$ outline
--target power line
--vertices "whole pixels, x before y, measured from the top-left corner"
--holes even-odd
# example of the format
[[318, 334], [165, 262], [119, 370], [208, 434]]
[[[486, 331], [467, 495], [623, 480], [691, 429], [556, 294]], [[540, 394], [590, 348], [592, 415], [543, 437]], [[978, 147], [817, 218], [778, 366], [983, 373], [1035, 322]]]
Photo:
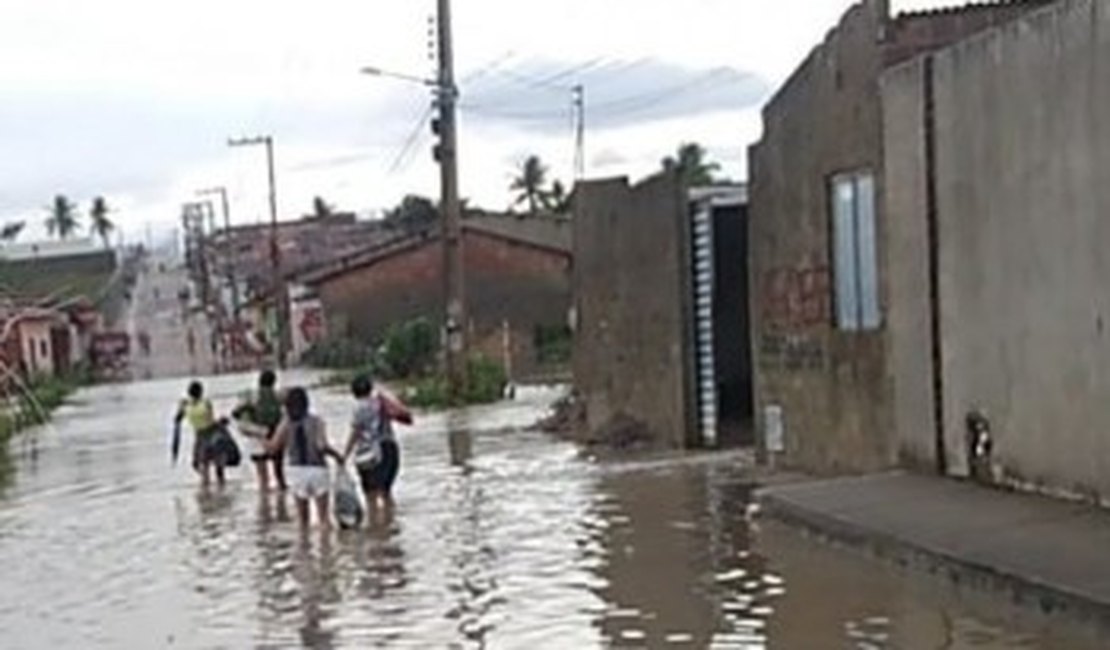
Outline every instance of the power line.
[[[672, 86], [647, 92], [627, 96], [591, 105], [591, 114], [603, 117], [612, 117], [652, 108], [678, 97], [713, 80], [728, 70], [721, 68]], [[461, 108], [479, 115], [519, 121], [534, 121], [538, 122], [564, 120], [567, 114], [565, 110], [548, 109], [531, 111], [508, 111], [488, 108], [478, 102], [477, 104], [462, 104]]]
[[403, 160], [407, 158], [423, 134], [426, 127], [435, 109], [434, 105], [429, 105], [423, 112], [411, 134], [408, 137], [387, 171], [391, 175], [397, 172], [401, 168]]

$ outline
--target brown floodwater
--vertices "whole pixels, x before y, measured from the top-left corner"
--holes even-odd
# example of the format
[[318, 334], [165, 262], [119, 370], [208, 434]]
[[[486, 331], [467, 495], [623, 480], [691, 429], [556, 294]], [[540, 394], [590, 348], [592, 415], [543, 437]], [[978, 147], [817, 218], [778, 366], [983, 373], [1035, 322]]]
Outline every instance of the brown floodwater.
[[[313, 532], [303, 538], [290, 519], [291, 503], [260, 495], [245, 467], [236, 471], [226, 489], [203, 492], [185, 466], [170, 467], [167, 449], [168, 421], [183, 382], [165, 381], [101, 387], [83, 392], [32, 440], [13, 442], [14, 476], [0, 498], [0, 648], [280, 648], [304, 645], [323, 648], [593, 648], [597, 647], [1077, 649], [1104, 647], [1088, 634], [985, 594], [963, 594], [934, 577], [917, 575], [812, 540], [793, 529], [757, 519], [748, 507], [752, 485], [740, 455], [661, 460], [597, 461], [565, 442], [527, 429], [559, 393], [554, 390], [527, 390], [514, 403], [425, 418], [403, 434], [403, 465], [395, 512], [362, 531]], [[342, 431], [350, 404], [342, 393], [316, 390], [316, 403], [334, 432]], [[251, 378], [224, 377], [210, 381], [218, 404], [226, 407]]]

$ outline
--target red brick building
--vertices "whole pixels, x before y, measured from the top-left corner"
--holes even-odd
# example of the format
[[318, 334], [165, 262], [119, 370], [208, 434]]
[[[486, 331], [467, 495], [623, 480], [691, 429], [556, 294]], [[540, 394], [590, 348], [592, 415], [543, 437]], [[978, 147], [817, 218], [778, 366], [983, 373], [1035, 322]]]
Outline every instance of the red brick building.
[[[485, 217], [465, 220], [463, 228], [463, 256], [467, 291], [468, 327], [472, 346], [493, 358], [503, 360], [510, 349], [513, 376], [529, 375], [541, 369], [535, 344], [540, 328], [566, 328], [571, 303], [569, 225], [565, 220], [543, 217]], [[343, 258], [301, 275], [297, 280], [313, 289], [322, 303], [329, 335], [350, 337], [372, 343], [379, 341], [389, 326], [422, 317], [439, 324], [444, 303], [442, 273], [443, 255], [438, 232], [426, 231], [373, 246], [356, 255]]]

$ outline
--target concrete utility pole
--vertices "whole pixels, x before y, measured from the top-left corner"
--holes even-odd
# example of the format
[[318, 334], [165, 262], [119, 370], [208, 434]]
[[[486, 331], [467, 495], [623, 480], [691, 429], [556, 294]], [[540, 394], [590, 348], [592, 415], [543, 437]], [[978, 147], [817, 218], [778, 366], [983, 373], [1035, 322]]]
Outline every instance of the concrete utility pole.
[[575, 143], [574, 176], [576, 181], [581, 181], [585, 174], [585, 87], [581, 83], [572, 88], [573, 98], [573, 105], [575, 112]]
[[439, 117], [432, 127], [440, 139], [435, 151], [441, 172], [441, 208], [443, 212], [443, 240], [445, 304], [446, 361], [449, 391], [452, 398], [461, 395], [466, 379], [466, 361], [467, 349], [466, 334], [465, 283], [462, 255], [461, 208], [459, 199], [456, 106], [458, 92], [454, 77], [450, 0], [438, 0], [438, 57], [439, 67], [436, 102], [439, 109]]
[[197, 191], [200, 196], [220, 194], [223, 214], [224, 230], [224, 266], [225, 276], [230, 287], [232, 300], [233, 322], [237, 324], [240, 320], [241, 304], [238, 286], [235, 278], [233, 256], [231, 233], [230, 212], [228, 195], [226, 187], [220, 186]]
[[288, 290], [284, 283], [281, 271], [280, 248], [278, 234], [276, 187], [272, 136], [267, 135], [247, 138], [229, 139], [227, 144], [231, 147], [259, 145], [265, 145], [267, 156], [269, 187], [269, 199], [271, 218], [270, 238], [271, 256], [271, 288], [277, 310], [276, 363], [280, 369], [284, 369], [286, 365], [288, 345], [289, 319]]

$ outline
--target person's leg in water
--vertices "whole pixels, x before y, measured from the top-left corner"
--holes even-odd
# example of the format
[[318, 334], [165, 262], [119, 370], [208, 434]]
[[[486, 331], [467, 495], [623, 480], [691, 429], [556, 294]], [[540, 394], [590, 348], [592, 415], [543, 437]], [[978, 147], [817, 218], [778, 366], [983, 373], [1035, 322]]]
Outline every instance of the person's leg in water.
[[226, 483], [225, 476], [225, 458], [221, 453], [213, 462], [216, 469], [216, 473], [217, 483], [219, 487], [224, 487]]
[[329, 494], [323, 494], [325, 495], [315, 497], [316, 509], [317, 515], [322, 529], [328, 529], [331, 527], [331, 523], [329, 501]]
[[211, 463], [207, 460], [200, 460], [196, 469], [201, 477], [201, 484], [203, 488], [209, 488], [211, 481]]
[[298, 521], [302, 531], [308, 529], [310, 521], [309, 504], [309, 500], [298, 496], [295, 499]]
[[270, 485], [269, 480], [269, 473], [270, 455], [259, 455], [251, 458], [255, 467], [260, 490], [263, 494], [269, 492]]
[[283, 492], [287, 490], [288, 488], [285, 478], [284, 467], [284, 458], [281, 453], [271, 454], [270, 461], [272, 464], [273, 473], [278, 490]]

